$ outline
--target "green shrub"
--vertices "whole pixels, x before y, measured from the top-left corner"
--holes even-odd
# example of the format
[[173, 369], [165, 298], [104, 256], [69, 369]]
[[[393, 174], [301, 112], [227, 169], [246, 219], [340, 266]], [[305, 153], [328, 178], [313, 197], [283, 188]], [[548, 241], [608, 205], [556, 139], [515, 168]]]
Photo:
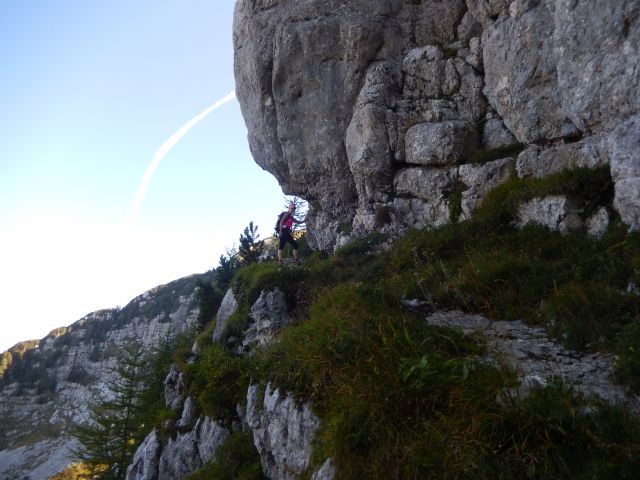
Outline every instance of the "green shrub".
[[82, 385], [87, 385], [96, 381], [98, 379], [89, 373], [85, 368], [80, 365], [74, 365], [71, 369], [68, 375], [66, 381], [76, 383]]
[[375, 247], [387, 240], [388, 236], [379, 232], [375, 232], [364, 237], [357, 238], [346, 245], [339, 248], [334, 252], [337, 257], [346, 257], [364, 255], [371, 253]]
[[463, 410], [492, 402], [506, 379], [502, 373], [476, 360], [482, 348], [451, 330], [427, 328], [419, 317], [403, 311], [381, 291], [360, 285], [344, 285], [327, 292], [311, 309], [309, 320], [285, 332], [280, 341], [265, 353], [263, 368], [267, 377], [284, 389], [295, 392], [300, 399], [310, 399], [323, 420], [316, 456], [318, 461], [329, 456], [339, 464], [341, 473], [346, 478], [393, 478], [391, 469], [410, 461], [417, 461], [406, 452], [388, 446], [398, 446], [406, 431], [418, 436], [424, 426], [454, 405]]
[[619, 335], [616, 347], [617, 360], [616, 365], [616, 377], [618, 381], [629, 386], [634, 393], [640, 394], [640, 318], [636, 317], [635, 321], [627, 326]]
[[484, 454], [487, 468], [500, 478], [535, 478], [562, 479], [584, 478], [601, 479], [634, 478], [640, 462], [640, 428], [625, 408], [596, 403], [592, 403], [577, 395], [561, 384], [556, 383], [544, 388], [535, 389], [522, 399], [516, 398], [507, 399], [504, 405], [496, 415], [479, 414], [475, 426], [479, 434], [486, 439]]
[[239, 432], [233, 432], [217, 450], [212, 461], [205, 465], [196, 472], [188, 476], [186, 480], [261, 480], [265, 478], [262, 473], [260, 458], [253, 444], [253, 436], [251, 431], [241, 431]]
[[188, 395], [195, 397], [200, 410], [210, 417], [228, 424], [236, 418], [236, 405], [244, 401], [252, 372], [251, 359], [235, 355], [226, 350], [221, 344], [215, 343], [207, 347], [196, 363], [185, 366], [185, 379]]
[[232, 286], [240, 307], [240, 311], [248, 312], [250, 308], [259, 297], [262, 290], [272, 290], [277, 287], [284, 293], [290, 313], [294, 311], [296, 307], [298, 288], [301, 282], [305, 279], [306, 273], [304, 269], [296, 268], [282, 268], [276, 263], [266, 262], [251, 265], [243, 268], [238, 271], [232, 283]]
[[504, 145], [491, 149], [478, 150], [471, 160], [472, 163], [483, 164], [495, 160], [511, 157], [516, 157], [524, 150], [525, 146], [520, 143], [515, 143], [508, 145]]
[[585, 283], [569, 282], [556, 290], [544, 303], [541, 312], [550, 333], [563, 338], [565, 343], [573, 349], [582, 349], [603, 343], [607, 340], [612, 341], [620, 330], [638, 316], [639, 305], [636, 297], [626, 293], [608, 284], [587, 282]]

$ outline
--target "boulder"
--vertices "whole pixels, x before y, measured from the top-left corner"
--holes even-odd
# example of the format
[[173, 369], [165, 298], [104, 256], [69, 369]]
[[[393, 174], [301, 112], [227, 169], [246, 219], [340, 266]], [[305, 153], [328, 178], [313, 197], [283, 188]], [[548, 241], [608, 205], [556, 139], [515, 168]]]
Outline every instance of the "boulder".
[[544, 226], [552, 230], [567, 233], [571, 231], [579, 230], [582, 226], [582, 221], [578, 213], [578, 205], [575, 200], [565, 195], [552, 195], [542, 198], [534, 198], [520, 206], [518, 212], [518, 216], [520, 220], [519, 225], [524, 226], [530, 223], [536, 223]]
[[516, 161], [516, 170], [520, 178], [531, 177], [540, 178], [557, 173], [567, 169], [580, 167], [593, 168], [605, 165], [610, 162], [602, 146], [602, 137], [592, 136], [577, 142], [565, 144], [560, 144], [545, 148], [537, 145], [531, 145], [521, 152]]
[[469, 164], [461, 165], [458, 169], [459, 180], [469, 188], [462, 192], [461, 203], [462, 212], [460, 220], [463, 220], [471, 218], [473, 211], [480, 206], [481, 202], [490, 191], [511, 177], [511, 171], [514, 160], [511, 158], [505, 158], [492, 161], [482, 165]]
[[628, 225], [631, 231], [640, 231], [640, 176], [634, 178], [617, 181], [615, 187], [614, 207], [619, 213], [623, 222]]
[[394, 178], [394, 185], [397, 195], [402, 196], [396, 198], [393, 203], [394, 210], [405, 225], [418, 228], [423, 228], [427, 226], [437, 226], [448, 222], [450, 218], [450, 201], [449, 196], [453, 189], [456, 179], [456, 168], [438, 169], [429, 169], [418, 167], [411, 167], [399, 171]]
[[611, 168], [612, 179], [616, 181], [640, 177], [640, 115], [637, 115], [620, 124], [607, 135], [604, 140], [606, 152]]
[[482, 146], [486, 149], [494, 149], [498, 147], [509, 145], [516, 143], [516, 139], [500, 119], [495, 116], [491, 116], [486, 119], [482, 133]]
[[511, 3], [511, 0], [468, 0], [466, 2], [470, 12], [477, 22], [485, 26], [498, 19], [498, 17], [506, 15], [508, 13], [508, 9]]
[[610, 221], [610, 216], [608, 211], [606, 207], [601, 207], [601, 208], [590, 217], [589, 217], [585, 223], [587, 230], [588, 234], [594, 237], [598, 238], [602, 236], [606, 231], [609, 225]]
[[478, 133], [476, 127], [469, 122], [457, 121], [448, 121], [433, 123], [423, 123], [412, 126], [406, 133], [405, 146], [407, 163], [415, 165], [440, 166], [454, 165], [470, 159], [478, 147]]
[[387, 115], [394, 102], [394, 86], [396, 90], [400, 71], [394, 71], [393, 65], [387, 62], [380, 62], [374, 64], [369, 68], [364, 85], [359, 95], [354, 112], [346, 132], [345, 145], [350, 169], [354, 179], [360, 206], [366, 206], [376, 202], [386, 202], [392, 190], [392, 158], [393, 154], [391, 150], [388, 130], [394, 127], [387, 124]]

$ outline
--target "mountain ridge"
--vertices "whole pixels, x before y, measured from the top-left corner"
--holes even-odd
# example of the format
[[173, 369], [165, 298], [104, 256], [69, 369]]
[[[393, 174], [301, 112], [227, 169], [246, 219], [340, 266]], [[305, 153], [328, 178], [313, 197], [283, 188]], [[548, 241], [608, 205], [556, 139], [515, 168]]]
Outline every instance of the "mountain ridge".
[[176, 334], [184, 331], [194, 324], [198, 313], [196, 291], [198, 281], [206, 280], [210, 273], [190, 275], [153, 288], [137, 296], [122, 308], [102, 309], [88, 314], [68, 326], [55, 328], [46, 336], [39, 340], [20, 342], [3, 353], [3, 370], [0, 374], [0, 394], [4, 399], [0, 411], [5, 421], [0, 428], [0, 479], [22, 478], [29, 471], [32, 479], [47, 478], [65, 468], [73, 457], [70, 449], [77, 446], [70, 433], [71, 426], [87, 421], [89, 412], [96, 397], [102, 394], [117, 360], [114, 355], [117, 346], [128, 338], [140, 341], [143, 346], [150, 348], [171, 331]]

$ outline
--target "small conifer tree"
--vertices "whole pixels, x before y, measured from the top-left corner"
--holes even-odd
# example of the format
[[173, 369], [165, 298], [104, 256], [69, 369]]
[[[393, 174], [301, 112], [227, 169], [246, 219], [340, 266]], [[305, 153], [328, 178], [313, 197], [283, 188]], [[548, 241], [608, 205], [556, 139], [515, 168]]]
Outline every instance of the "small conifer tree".
[[114, 379], [106, 383], [112, 395], [97, 402], [91, 413], [91, 420], [89, 424], [76, 427], [74, 434], [81, 444], [74, 452], [78, 459], [88, 465], [94, 478], [105, 480], [120, 480], [125, 478], [127, 466], [131, 463], [135, 448], [140, 440], [139, 419], [142, 403], [141, 394], [144, 390], [143, 385], [146, 374], [145, 350], [140, 344], [132, 342], [124, 346], [117, 357], [119, 364], [113, 369]]
[[254, 225], [252, 221], [245, 229], [239, 240], [240, 244], [238, 253], [242, 261], [246, 263], [253, 263], [258, 261], [264, 250], [265, 246], [263, 240], [259, 240], [258, 227]]

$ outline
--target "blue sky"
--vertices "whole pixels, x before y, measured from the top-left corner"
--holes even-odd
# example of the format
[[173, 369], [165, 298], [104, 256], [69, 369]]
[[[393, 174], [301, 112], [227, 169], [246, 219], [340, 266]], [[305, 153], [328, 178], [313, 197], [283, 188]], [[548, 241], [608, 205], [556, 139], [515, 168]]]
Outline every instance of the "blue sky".
[[0, 352], [20, 340], [42, 337], [57, 326], [68, 325], [90, 311], [122, 305], [145, 290], [183, 276], [216, 267], [219, 256], [232, 246], [251, 219], [266, 237], [284, 201], [277, 182], [253, 162], [247, 144], [245, 126], [235, 99], [221, 106], [188, 131], [158, 164], [135, 217], [127, 228], [122, 228], [144, 174], [161, 145], [178, 129], [234, 89], [232, 37], [233, 0], [138, 0], [134, 1], [44, 0], [4, 0], [0, 1], [0, 257]]

